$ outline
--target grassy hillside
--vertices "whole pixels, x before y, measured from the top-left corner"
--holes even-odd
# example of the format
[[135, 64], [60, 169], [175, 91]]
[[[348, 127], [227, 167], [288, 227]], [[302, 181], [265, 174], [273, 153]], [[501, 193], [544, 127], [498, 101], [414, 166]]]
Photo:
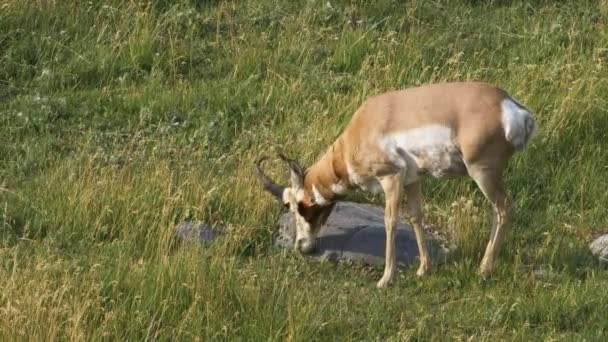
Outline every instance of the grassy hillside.
[[[522, 340], [601, 340], [608, 332], [608, 272], [588, 252], [585, 244], [608, 228], [608, 4], [604, 1], [322, 1], [254, 0], [233, 2], [215, 1], [36, 1], [0, 0], [0, 340], [182, 339], [187, 340], [488, 340], [498, 338]], [[427, 220], [450, 233], [462, 252], [455, 260], [418, 280], [413, 268], [400, 273], [394, 286], [384, 291], [374, 289], [382, 270], [317, 262], [272, 247], [272, 233], [282, 208], [253, 179], [252, 161], [279, 146], [308, 165], [335, 139], [363, 99], [383, 91], [445, 80], [485, 80], [503, 87], [534, 110], [541, 131], [531, 146], [512, 161], [506, 180], [517, 205], [512, 229], [493, 278], [483, 282], [475, 273], [490, 229], [486, 201], [470, 180], [425, 181]], [[223, 225], [229, 232], [212, 246], [178, 245], [173, 239], [175, 224], [190, 218]], [[281, 180], [288, 180], [284, 165], [278, 162], [268, 164], [268, 171]], [[357, 193], [350, 198], [382, 204], [382, 198]]]

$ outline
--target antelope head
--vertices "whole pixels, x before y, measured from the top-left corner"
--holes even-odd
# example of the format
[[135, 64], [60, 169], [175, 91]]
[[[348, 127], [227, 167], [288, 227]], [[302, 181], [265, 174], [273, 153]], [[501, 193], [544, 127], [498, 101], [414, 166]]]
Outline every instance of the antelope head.
[[264, 189], [279, 200], [291, 211], [294, 216], [296, 224], [296, 235], [294, 248], [300, 252], [306, 254], [313, 252], [315, 248], [317, 235], [323, 225], [326, 221], [334, 206], [333, 203], [322, 205], [315, 203], [314, 197], [311, 190], [306, 188], [305, 183], [306, 175], [299, 163], [280, 154], [280, 158], [287, 163], [290, 171], [290, 186], [280, 185], [276, 184], [273, 180], [264, 173], [261, 166], [266, 157], [259, 158], [255, 164], [255, 175], [262, 182]]

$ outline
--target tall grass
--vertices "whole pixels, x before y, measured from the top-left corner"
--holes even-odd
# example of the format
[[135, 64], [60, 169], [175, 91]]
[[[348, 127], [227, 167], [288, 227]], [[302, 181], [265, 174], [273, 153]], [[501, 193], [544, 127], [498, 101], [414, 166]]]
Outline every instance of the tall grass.
[[[36, 1], [0, 0], [0, 323], [0, 340], [182, 339], [307, 340], [511, 339], [600, 340], [607, 332], [606, 270], [587, 251], [586, 244], [595, 236], [608, 230], [608, 143], [605, 136], [608, 129], [608, 8], [603, 1], [556, 2], [544, 1], [265, 1]], [[506, 181], [516, 203], [513, 227], [493, 278], [482, 282], [475, 274], [488, 232], [487, 203], [470, 180], [425, 181], [427, 221], [445, 229], [462, 251], [454, 261], [417, 280], [412, 269], [402, 272], [394, 287], [382, 292], [374, 288], [380, 269], [318, 262], [272, 247], [272, 233], [281, 208], [261, 190], [250, 171], [255, 157], [279, 147], [308, 165], [337, 137], [362, 99], [383, 91], [439, 81], [475, 79], [499, 84], [534, 110], [541, 132], [526, 151], [513, 158]], [[223, 226], [227, 232], [212, 245], [178, 244], [174, 237], [175, 224], [186, 220], [199, 220]], [[270, 163], [267, 170], [280, 180], [287, 180], [283, 165]], [[351, 199], [382, 203], [382, 198], [356, 194]]]

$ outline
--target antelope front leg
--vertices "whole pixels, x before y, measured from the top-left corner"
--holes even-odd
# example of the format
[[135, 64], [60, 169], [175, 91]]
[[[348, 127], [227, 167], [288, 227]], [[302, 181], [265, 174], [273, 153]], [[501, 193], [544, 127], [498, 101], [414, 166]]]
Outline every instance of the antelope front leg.
[[401, 174], [397, 174], [384, 177], [379, 179], [385, 194], [385, 219], [386, 239], [385, 262], [385, 267], [383, 276], [377, 284], [377, 288], [385, 288], [393, 279], [396, 267], [395, 242], [395, 227], [399, 213], [398, 211], [402, 188], [402, 179]]

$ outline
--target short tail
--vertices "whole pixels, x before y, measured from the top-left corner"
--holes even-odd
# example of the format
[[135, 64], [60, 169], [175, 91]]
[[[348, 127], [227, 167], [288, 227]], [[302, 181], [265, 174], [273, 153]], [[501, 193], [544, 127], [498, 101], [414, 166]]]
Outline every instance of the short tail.
[[506, 140], [510, 142], [517, 151], [522, 150], [537, 133], [537, 127], [531, 111], [516, 100], [511, 97], [506, 97], [502, 103], [502, 123], [504, 130]]

